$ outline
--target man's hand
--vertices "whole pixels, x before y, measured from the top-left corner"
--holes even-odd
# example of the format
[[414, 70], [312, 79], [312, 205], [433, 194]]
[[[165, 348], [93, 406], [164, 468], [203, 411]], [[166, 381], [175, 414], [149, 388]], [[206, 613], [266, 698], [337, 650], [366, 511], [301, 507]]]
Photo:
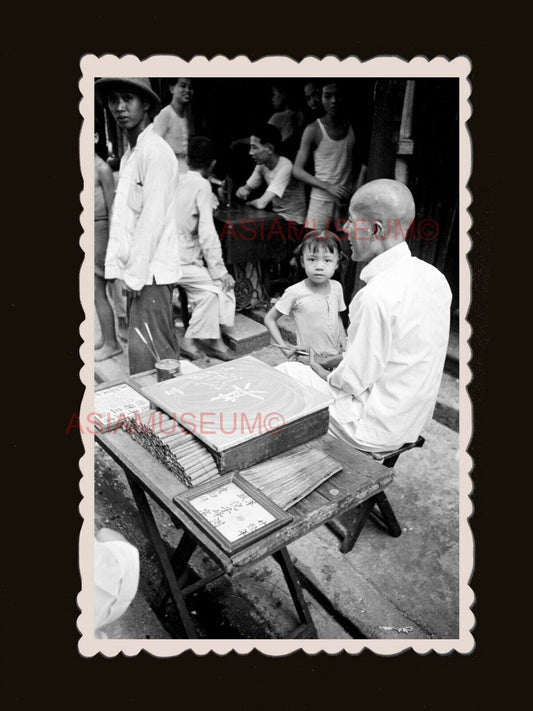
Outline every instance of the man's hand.
[[339, 184], [329, 184], [327, 191], [331, 196], [338, 200], [343, 201], [347, 201], [351, 194], [349, 187]]
[[240, 186], [242, 187], [238, 188], [235, 194], [237, 198], [244, 200], [246, 200], [248, 197], [250, 193], [249, 189], [245, 186]]
[[324, 368], [330, 371], [337, 367], [343, 359], [343, 353], [339, 353], [332, 356], [328, 356], [322, 357], [318, 359], [319, 364]]
[[126, 295], [130, 294], [135, 298], [139, 296], [141, 292], [141, 290], [133, 290], [129, 288], [126, 284], [124, 284], [123, 289], [123, 293]]
[[234, 278], [228, 273], [225, 274], [225, 275], [221, 277], [220, 282], [221, 280], [221, 285], [224, 292], [227, 292], [233, 289], [235, 282]]
[[316, 374], [324, 380], [327, 380], [328, 376], [330, 372], [320, 365], [315, 359], [315, 354], [313, 348], [310, 348], [309, 365]]

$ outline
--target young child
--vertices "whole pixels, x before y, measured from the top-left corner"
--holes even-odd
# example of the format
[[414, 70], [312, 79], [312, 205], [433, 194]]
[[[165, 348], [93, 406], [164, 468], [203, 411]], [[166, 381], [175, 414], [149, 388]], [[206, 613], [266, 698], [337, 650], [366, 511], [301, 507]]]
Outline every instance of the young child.
[[313, 350], [314, 356], [326, 363], [336, 357], [344, 350], [346, 339], [344, 328], [339, 313], [346, 309], [341, 283], [331, 279], [338, 266], [340, 257], [340, 247], [339, 238], [333, 233], [326, 231], [310, 231], [296, 251], [307, 276], [304, 280], [286, 289], [282, 297], [268, 313], [264, 322], [276, 344], [283, 347], [286, 355], [292, 355], [296, 349], [284, 341], [277, 325], [277, 320], [283, 315], [291, 315], [295, 321], [297, 333], [297, 349]]
[[180, 177], [176, 195], [175, 209], [182, 276], [178, 283], [186, 292], [191, 316], [186, 333], [180, 344], [182, 353], [192, 359], [203, 357], [194, 341], [200, 339], [202, 349], [206, 354], [224, 361], [234, 360], [234, 356], [222, 340], [220, 326], [233, 327], [235, 311], [234, 280], [227, 270], [223, 260], [220, 242], [213, 220], [214, 197], [208, 178], [215, 164], [215, 146], [209, 138], [195, 137], [190, 140], [188, 155], [189, 171]]
[[188, 170], [187, 159], [188, 143], [191, 132], [190, 117], [190, 108], [193, 92], [190, 78], [175, 78], [170, 86], [172, 97], [170, 104], [164, 107], [154, 119], [154, 132], [166, 140], [173, 150], [178, 160], [178, 167], [180, 175]]

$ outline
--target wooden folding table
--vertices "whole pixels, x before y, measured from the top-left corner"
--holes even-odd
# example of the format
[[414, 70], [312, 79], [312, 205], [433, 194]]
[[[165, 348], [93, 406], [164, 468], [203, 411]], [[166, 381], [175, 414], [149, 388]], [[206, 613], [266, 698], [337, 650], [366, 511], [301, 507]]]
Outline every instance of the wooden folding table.
[[[316, 638], [316, 629], [303, 595], [302, 589], [286, 546], [299, 539], [317, 527], [377, 496], [391, 481], [394, 473], [330, 435], [326, 435], [314, 440], [314, 444], [339, 462], [344, 469], [331, 477], [305, 498], [288, 510], [294, 518], [289, 524], [230, 556], [201, 530], [173, 501], [173, 497], [186, 490], [184, 485], [162, 464], [122, 430], [96, 435], [96, 440], [124, 470], [149, 538], [153, 545], [167, 585], [187, 637], [198, 638], [187, 608], [185, 597], [224, 574], [229, 576], [270, 556], [280, 565], [299, 619], [300, 624], [289, 636], [293, 638]], [[174, 524], [184, 532], [173, 555], [169, 555], [160, 534], [148, 501], [148, 496], [167, 512]], [[190, 585], [185, 584], [187, 565], [197, 545], [219, 566], [216, 572]]]

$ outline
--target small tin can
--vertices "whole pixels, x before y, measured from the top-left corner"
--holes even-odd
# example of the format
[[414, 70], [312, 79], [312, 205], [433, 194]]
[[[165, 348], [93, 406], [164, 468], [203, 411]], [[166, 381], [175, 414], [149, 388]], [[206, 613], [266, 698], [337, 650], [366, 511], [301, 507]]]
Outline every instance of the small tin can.
[[156, 362], [155, 365], [158, 383], [159, 382], [171, 379], [175, 377], [181, 373], [180, 360], [167, 358]]

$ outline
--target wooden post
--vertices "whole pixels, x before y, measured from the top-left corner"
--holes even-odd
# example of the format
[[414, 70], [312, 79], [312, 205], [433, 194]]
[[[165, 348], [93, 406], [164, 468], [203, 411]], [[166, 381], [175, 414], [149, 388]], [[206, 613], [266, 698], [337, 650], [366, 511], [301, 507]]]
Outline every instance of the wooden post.
[[397, 155], [395, 167], [395, 179], [407, 185], [409, 176], [409, 156], [413, 155], [414, 145], [412, 137], [412, 129], [415, 85], [415, 80], [407, 80], [404, 97], [402, 113], [397, 149]]

